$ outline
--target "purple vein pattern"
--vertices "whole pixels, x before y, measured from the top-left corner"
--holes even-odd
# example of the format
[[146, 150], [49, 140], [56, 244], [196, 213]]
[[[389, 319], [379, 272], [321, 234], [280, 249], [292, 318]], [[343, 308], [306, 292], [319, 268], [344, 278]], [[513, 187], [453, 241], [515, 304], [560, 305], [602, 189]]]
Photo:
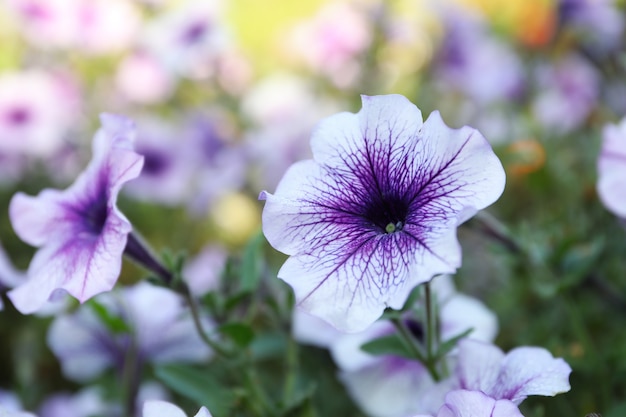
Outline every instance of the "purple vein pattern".
[[479, 210], [493, 203], [502, 193], [505, 181], [502, 165], [487, 142], [477, 130], [467, 127], [458, 130], [447, 128], [436, 111], [423, 123], [420, 110], [401, 95], [362, 97], [363, 107], [359, 114], [340, 113], [323, 120], [314, 131], [311, 141], [313, 159], [299, 162], [289, 168], [273, 194], [263, 191], [259, 197], [266, 200], [263, 216], [263, 230], [271, 246], [290, 256], [277, 275], [293, 287], [299, 307], [329, 322], [342, 331], [353, 332], [364, 330], [380, 316], [385, 307], [400, 308], [413, 287], [431, 279], [434, 275], [453, 272], [460, 266], [461, 252], [456, 236], [456, 227]]
[[93, 143], [93, 158], [86, 169], [68, 189], [62, 191], [47, 189], [34, 197], [19, 193], [14, 196], [9, 206], [9, 214], [14, 230], [23, 241], [39, 249], [29, 265], [26, 282], [8, 293], [15, 307], [24, 314], [35, 312], [43, 306], [55, 290], [63, 289], [82, 302], [97, 294], [112, 289], [120, 273], [122, 258], [128, 234], [132, 229], [131, 224], [116, 206], [117, 196], [123, 184], [139, 175], [143, 164], [143, 157], [133, 151], [134, 123], [122, 117], [104, 114], [101, 118], [102, 127], [95, 136]]

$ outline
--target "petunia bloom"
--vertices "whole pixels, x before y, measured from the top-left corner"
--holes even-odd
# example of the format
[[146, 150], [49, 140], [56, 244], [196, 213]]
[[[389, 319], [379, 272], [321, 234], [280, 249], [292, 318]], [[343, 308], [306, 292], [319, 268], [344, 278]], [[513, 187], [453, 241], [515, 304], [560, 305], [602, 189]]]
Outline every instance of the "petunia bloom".
[[[143, 417], [187, 417], [183, 411], [178, 407], [168, 402], [162, 401], [145, 401], [143, 408]], [[206, 407], [201, 407], [195, 417], [211, 417], [211, 414]]]
[[603, 131], [603, 140], [601, 152], [598, 158], [598, 179], [597, 188], [599, 197], [607, 209], [621, 218], [626, 218], [626, 118], [624, 118], [619, 125], [607, 125]]
[[133, 122], [121, 117], [106, 114], [101, 116], [102, 128], [95, 136], [93, 144], [93, 159], [85, 170], [70, 187], [63, 191], [48, 189], [34, 197], [19, 193], [14, 196], [9, 206], [9, 215], [15, 231], [20, 238], [29, 244], [40, 248], [29, 265], [26, 282], [8, 293], [15, 307], [25, 315], [39, 310], [55, 291], [61, 289], [83, 302], [99, 293], [111, 290], [120, 274], [123, 252], [132, 226], [116, 205], [117, 196], [123, 184], [139, 175], [143, 164], [143, 158], [132, 150], [134, 134]]
[[267, 200], [263, 213], [263, 232], [272, 246], [290, 256], [277, 275], [293, 287], [297, 302], [304, 310], [329, 322], [339, 329], [348, 332], [364, 330], [380, 316], [386, 307], [401, 308], [412, 288], [431, 279], [434, 275], [453, 272], [460, 266], [461, 252], [456, 236], [456, 227], [497, 199], [503, 191], [505, 179], [502, 165], [483, 136], [473, 128], [449, 129], [436, 111], [423, 123], [420, 110], [401, 95], [362, 97], [363, 109], [357, 114], [344, 112], [323, 120], [314, 131], [311, 142], [313, 160], [300, 161], [289, 168], [273, 194], [263, 191], [259, 198]]

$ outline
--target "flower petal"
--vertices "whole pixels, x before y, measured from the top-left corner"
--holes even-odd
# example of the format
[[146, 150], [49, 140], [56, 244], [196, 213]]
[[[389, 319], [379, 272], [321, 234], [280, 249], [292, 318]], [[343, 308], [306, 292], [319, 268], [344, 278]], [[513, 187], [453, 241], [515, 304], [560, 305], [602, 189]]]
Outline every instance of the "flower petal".
[[120, 273], [123, 253], [131, 226], [125, 219], [110, 215], [105, 226], [103, 233], [97, 238], [72, 234], [68, 234], [58, 241], [44, 246], [35, 255], [27, 271], [28, 280], [20, 286], [10, 291], [8, 295], [17, 309], [24, 314], [29, 314], [38, 310], [44, 305], [55, 289], [63, 289], [82, 302], [101, 292], [108, 291], [112, 289]]
[[599, 197], [603, 203], [611, 212], [620, 217], [626, 218], [626, 118], [618, 125], [609, 125], [604, 128], [603, 135], [603, 143], [601, 153], [598, 159], [598, 172], [599, 176], [597, 187]]
[[438, 412], [437, 417], [524, 417], [515, 404], [507, 400], [496, 400], [478, 391], [455, 390], [446, 395], [446, 403]]
[[459, 379], [460, 387], [467, 390], [480, 391], [490, 394], [498, 379], [502, 361], [505, 355], [499, 348], [494, 345], [469, 339], [463, 339], [459, 344], [459, 355], [456, 373]]
[[20, 192], [16, 193], [11, 200], [9, 207], [9, 215], [14, 230], [20, 239], [33, 246], [40, 246], [53, 239], [59, 234], [63, 234], [69, 228], [62, 220], [65, 216], [65, 212], [60, 204], [62, 200], [62, 193], [56, 190], [44, 190], [36, 197], [29, 196]]
[[[406, 153], [405, 145], [411, 147], [416, 135], [422, 124], [422, 118], [421, 111], [407, 99], [400, 95], [375, 96], [377, 97], [362, 96], [363, 109], [356, 114], [344, 112], [329, 117], [321, 121], [312, 134], [311, 144], [314, 160], [319, 163], [331, 168], [338, 168], [342, 170], [348, 167], [358, 174], [361, 170], [361, 166], [364, 162], [374, 171], [392, 166], [389, 162], [403, 157]], [[381, 172], [377, 171], [374, 176], [380, 176]]]
[[491, 391], [493, 397], [508, 399], [517, 404], [522, 402], [528, 395], [539, 395], [550, 396], [569, 391], [571, 387], [568, 379], [572, 369], [562, 358], [554, 358], [546, 349], [537, 347], [520, 347], [510, 351], [503, 360], [502, 367], [496, 383]]

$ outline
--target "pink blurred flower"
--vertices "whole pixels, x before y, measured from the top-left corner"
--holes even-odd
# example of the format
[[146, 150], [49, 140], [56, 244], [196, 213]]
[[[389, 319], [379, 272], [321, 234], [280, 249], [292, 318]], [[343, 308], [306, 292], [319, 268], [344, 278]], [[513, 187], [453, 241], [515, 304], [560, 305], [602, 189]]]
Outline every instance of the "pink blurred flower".
[[93, 158], [86, 169], [69, 188], [63, 191], [47, 189], [34, 198], [18, 192], [10, 203], [9, 214], [13, 226], [18, 236], [27, 243], [40, 248], [31, 261], [27, 274], [28, 280], [8, 294], [16, 308], [25, 314], [34, 312], [41, 308], [56, 290], [63, 289], [82, 302], [101, 292], [110, 290], [114, 285], [120, 273], [123, 252], [132, 226], [123, 214], [116, 207], [117, 196], [123, 184], [139, 175], [144, 159], [132, 150], [135, 131], [132, 122], [119, 116], [101, 115], [102, 129], [97, 132], [93, 144]]
[[61, 147], [72, 124], [76, 121], [77, 99], [72, 90], [62, 79], [44, 71], [32, 70], [19, 73], [5, 73], [0, 76], [0, 152], [6, 154], [24, 154], [45, 157], [49, 156]]
[[324, 5], [314, 17], [297, 25], [286, 38], [291, 53], [300, 57], [312, 69], [327, 76], [338, 86], [345, 87], [353, 83], [360, 71], [359, 56], [370, 46], [372, 29], [364, 10], [360, 10], [355, 4], [347, 2], [332, 2]]
[[122, 95], [128, 100], [140, 103], [149, 104], [158, 103], [164, 101], [173, 94], [175, 86], [175, 80], [155, 59], [148, 54], [137, 52], [123, 59], [118, 68], [116, 75], [116, 84]]
[[130, 46], [133, 41], [140, 22], [140, 14], [132, 2], [128, 0], [9, 0], [9, 6], [20, 21], [20, 28], [29, 41], [41, 47], [64, 48], [73, 48], [88, 54], [103, 54], [117, 52]]
[[597, 190], [600, 199], [607, 209], [620, 218], [626, 219], [626, 117], [619, 124], [605, 126], [603, 132], [603, 139], [601, 152], [598, 158], [598, 175]]

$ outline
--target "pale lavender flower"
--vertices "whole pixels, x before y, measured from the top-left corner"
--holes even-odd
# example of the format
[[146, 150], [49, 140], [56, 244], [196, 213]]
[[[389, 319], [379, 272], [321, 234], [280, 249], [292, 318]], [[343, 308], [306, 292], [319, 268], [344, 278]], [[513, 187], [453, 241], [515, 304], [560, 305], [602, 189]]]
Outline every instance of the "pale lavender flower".
[[149, 104], [162, 102], [170, 97], [174, 92], [176, 85], [176, 79], [169, 73], [157, 62], [155, 58], [145, 53], [137, 52], [128, 56], [121, 61], [117, 70], [115, 80], [116, 86], [122, 96], [128, 100], [144, 104]]
[[124, 321], [129, 328], [129, 331], [114, 332], [105, 325], [89, 304], [83, 305], [75, 313], [58, 316], [50, 327], [48, 335], [48, 344], [60, 361], [64, 374], [73, 380], [84, 381], [94, 378], [108, 368], [113, 367], [120, 371], [123, 367], [126, 353], [133, 343], [137, 351], [137, 367], [146, 362], [160, 363], [177, 362], [200, 362], [209, 358], [210, 352], [198, 335], [189, 312], [180, 296], [168, 289], [154, 286], [144, 282], [131, 287], [124, 288], [118, 292], [102, 294], [94, 300], [104, 307], [110, 315]]
[[626, 219], [626, 117], [619, 124], [605, 126], [603, 132], [603, 139], [601, 152], [598, 158], [598, 175], [597, 190], [600, 199], [607, 209], [619, 217]]
[[565, 57], [556, 62], [539, 66], [536, 71], [538, 91], [532, 102], [532, 109], [535, 119], [546, 128], [562, 134], [572, 131], [584, 123], [596, 104], [599, 96], [600, 77], [596, 69], [584, 57], [572, 54]]
[[3, 417], [36, 417], [35, 415], [29, 412], [24, 411], [12, 410], [6, 408], [2, 405], [0, 403], [0, 416]]
[[117, 196], [124, 183], [138, 176], [142, 168], [143, 158], [132, 150], [134, 131], [132, 122], [119, 116], [101, 115], [102, 127], [94, 138], [92, 160], [86, 169], [68, 189], [61, 191], [47, 188], [34, 198], [18, 192], [10, 202], [9, 215], [13, 226], [18, 236], [27, 243], [40, 248], [32, 260], [27, 272], [28, 280], [8, 294], [16, 308], [24, 314], [32, 313], [40, 309], [55, 291], [63, 289], [82, 302], [99, 293], [111, 290], [119, 275], [128, 234], [133, 227], [116, 206]]
[[460, 390], [479, 391], [496, 400], [509, 400], [518, 406], [529, 395], [553, 396], [557, 394], [569, 391], [570, 387], [568, 379], [571, 372], [570, 366], [561, 358], [555, 358], [545, 349], [537, 347], [517, 347], [505, 355], [497, 346], [473, 340], [466, 339], [460, 342], [457, 367], [455, 372]]
[[[508, 400], [496, 400], [478, 391], [455, 390], [450, 392], [446, 395], [445, 402], [436, 415], [436, 417], [523, 417], [516, 405], [512, 402]], [[429, 415], [425, 415], [421, 414], [413, 417], [432, 417]]]
[[608, 52], [614, 50], [622, 45], [621, 37], [624, 31], [625, 25], [624, 15], [614, 0], [562, 0], [558, 2], [559, 16], [562, 24], [580, 33], [582, 43], [590, 47], [587, 52], [594, 54], [601, 52]]
[[435, 58], [435, 69], [433, 73], [439, 89], [446, 92], [457, 91], [462, 93], [474, 103], [484, 106], [495, 101], [509, 100], [520, 95], [524, 87], [524, 78], [522, 62], [509, 45], [495, 37], [483, 19], [468, 10], [449, 11], [445, 16], [446, 31], [439, 53]]
[[277, 275], [293, 287], [299, 307], [345, 331], [356, 332], [365, 329], [378, 318], [386, 307], [401, 308], [412, 288], [438, 274], [454, 272], [460, 264], [461, 252], [455, 229], [479, 210], [493, 203], [503, 191], [505, 178], [502, 166], [484, 137], [472, 128], [450, 129], [443, 122], [438, 112], [434, 112], [426, 122], [422, 122], [421, 112], [404, 97], [397, 95], [371, 97], [363, 96], [363, 108], [358, 114], [341, 113], [323, 120], [314, 131], [311, 142], [314, 159], [293, 164], [279, 184], [274, 195], [263, 191], [259, 197], [266, 200], [263, 216], [263, 231], [271, 245], [290, 256]]
[[221, 275], [225, 267], [228, 256], [227, 250], [222, 246], [218, 244], [207, 244], [197, 255], [186, 263], [183, 272], [183, 276], [191, 291], [196, 297], [201, 297], [210, 291], [215, 290], [219, 287]]
[[[187, 417], [183, 410], [171, 403], [163, 401], [145, 401], [143, 408], [143, 417]], [[195, 415], [195, 417], [211, 417], [211, 414], [206, 407], [202, 406]]]

